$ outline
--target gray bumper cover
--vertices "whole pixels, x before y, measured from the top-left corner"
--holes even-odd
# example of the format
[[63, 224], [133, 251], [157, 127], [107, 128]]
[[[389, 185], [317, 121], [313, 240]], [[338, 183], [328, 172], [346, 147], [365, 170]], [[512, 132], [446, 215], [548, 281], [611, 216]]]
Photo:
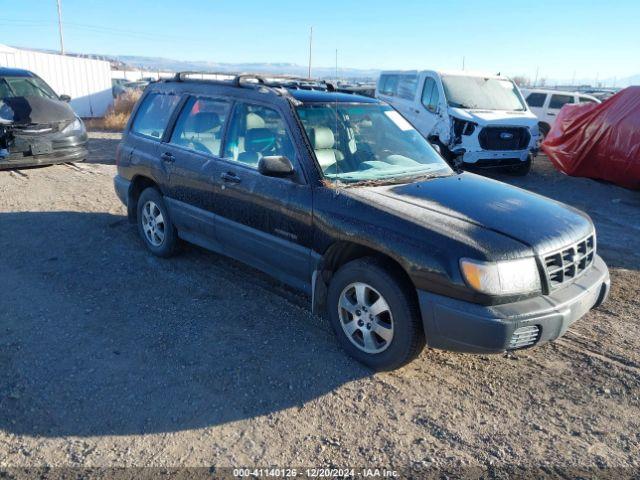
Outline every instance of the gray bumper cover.
[[603, 260], [597, 254], [593, 266], [584, 274], [569, 285], [558, 290], [547, 296], [540, 296], [508, 304], [485, 306], [470, 303], [418, 290], [418, 296], [427, 343], [429, 347], [458, 351], [482, 353], [497, 353], [507, 350], [514, 331], [518, 328], [535, 325], [540, 328], [540, 334], [537, 344], [553, 340], [563, 335], [569, 326], [584, 315], [591, 309], [603, 303], [608, 296], [610, 285], [609, 272]]

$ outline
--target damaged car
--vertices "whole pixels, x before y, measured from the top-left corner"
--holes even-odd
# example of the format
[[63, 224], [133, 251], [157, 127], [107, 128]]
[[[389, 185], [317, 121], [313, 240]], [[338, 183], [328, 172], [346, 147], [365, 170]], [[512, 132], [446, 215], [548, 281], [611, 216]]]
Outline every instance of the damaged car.
[[[253, 75], [241, 75], [225, 80], [202, 80], [179, 73], [175, 79], [150, 84], [134, 109], [117, 150], [115, 189], [146, 248], [155, 256], [170, 257], [183, 240], [237, 259], [309, 295], [313, 312], [326, 312], [340, 345], [355, 358], [375, 369], [394, 369], [412, 360], [426, 344], [432, 348], [481, 353], [497, 353], [536, 346], [560, 337], [570, 325], [606, 300], [610, 281], [607, 267], [597, 253], [595, 226], [585, 213], [547, 198], [475, 174], [452, 169], [423, 136], [393, 108], [379, 100], [358, 95], [306, 88], [289, 80], [280, 82]], [[292, 328], [287, 320], [272, 328]]]
[[533, 159], [538, 152], [538, 120], [528, 107], [515, 83], [505, 76], [472, 73], [467, 71], [397, 71], [380, 73], [375, 96], [390, 104], [397, 110], [426, 138], [435, 145], [449, 162], [458, 166], [473, 166], [477, 168], [502, 168], [519, 175], [525, 175], [529, 172]]
[[32, 72], [20, 69], [0, 68], [0, 169], [84, 161], [87, 157], [87, 134], [83, 121], [76, 115], [68, 104], [69, 96], [58, 96], [49, 85]]

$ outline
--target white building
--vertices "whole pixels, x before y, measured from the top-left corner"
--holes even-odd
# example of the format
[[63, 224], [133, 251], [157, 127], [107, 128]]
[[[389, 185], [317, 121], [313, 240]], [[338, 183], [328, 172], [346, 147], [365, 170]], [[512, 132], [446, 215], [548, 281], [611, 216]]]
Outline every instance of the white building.
[[102, 117], [113, 102], [111, 84], [111, 71], [109, 62], [99, 60], [75, 57], [14, 48], [0, 44], [0, 67], [20, 68], [34, 72], [50, 85], [59, 95], [66, 94], [72, 98], [70, 104], [76, 113], [82, 117]]

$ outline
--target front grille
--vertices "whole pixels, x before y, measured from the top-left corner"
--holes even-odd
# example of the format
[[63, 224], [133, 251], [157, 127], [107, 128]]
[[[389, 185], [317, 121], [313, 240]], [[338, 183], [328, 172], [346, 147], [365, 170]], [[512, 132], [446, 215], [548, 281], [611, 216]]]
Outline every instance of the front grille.
[[536, 325], [532, 326], [528, 326], [519, 328], [515, 330], [513, 334], [509, 344], [508, 349], [511, 350], [519, 349], [534, 345], [538, 341], [540, 334], [540, 327]]
[[530, 134], [527, 128], [523, 127], [484, 127], [480, 132], [478, 138], [481, 148], [485, 150], [522, 150], [527, 148], [530, 140]]
[[544, 257], [544, 265], [547, 281], [551, 289], [559, 286], [576, 278], [591, 266], [593, 262], [595, 253], [595, 237], [591, 235], [580, 242]]

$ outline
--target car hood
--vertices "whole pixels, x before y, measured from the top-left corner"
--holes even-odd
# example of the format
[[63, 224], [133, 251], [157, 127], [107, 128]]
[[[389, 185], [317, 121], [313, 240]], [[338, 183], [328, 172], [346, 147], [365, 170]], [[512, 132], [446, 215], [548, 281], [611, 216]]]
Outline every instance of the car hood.
[[26, 125], [59, 123], [73, 121], [76, 115], [68, 104], [58, 100], [54, 100], [37, 96], [26, 96], [24, 97], [16, 97], [4, 98], [0, 100], [0, 121], [4, 124]]
[[449, 109], [450, 115], [466, 121], [474, 122], [481, 126], [493, 125], [510, 126], [519, 126], [532, 127], [537, 124], [537, 118], [530, 111], [508, 111], [492, 110], [466, 109], [451, 107]]
[[423, 220], [433, 221], [433, 215], [423, 215], [421, 211], [425, 210], [490, 230], [506, 236], [530, 247], [539, 255], [560, 248], [584, 238], [593, 232], [594, 227], [589, 217], [578, 210], [550, 199], [507, 184], [469, 173], [463, 173], [409, 184], [354, 188], [355, 193], [368, 203], [376, 205], [401, 217], [429, 227]]

